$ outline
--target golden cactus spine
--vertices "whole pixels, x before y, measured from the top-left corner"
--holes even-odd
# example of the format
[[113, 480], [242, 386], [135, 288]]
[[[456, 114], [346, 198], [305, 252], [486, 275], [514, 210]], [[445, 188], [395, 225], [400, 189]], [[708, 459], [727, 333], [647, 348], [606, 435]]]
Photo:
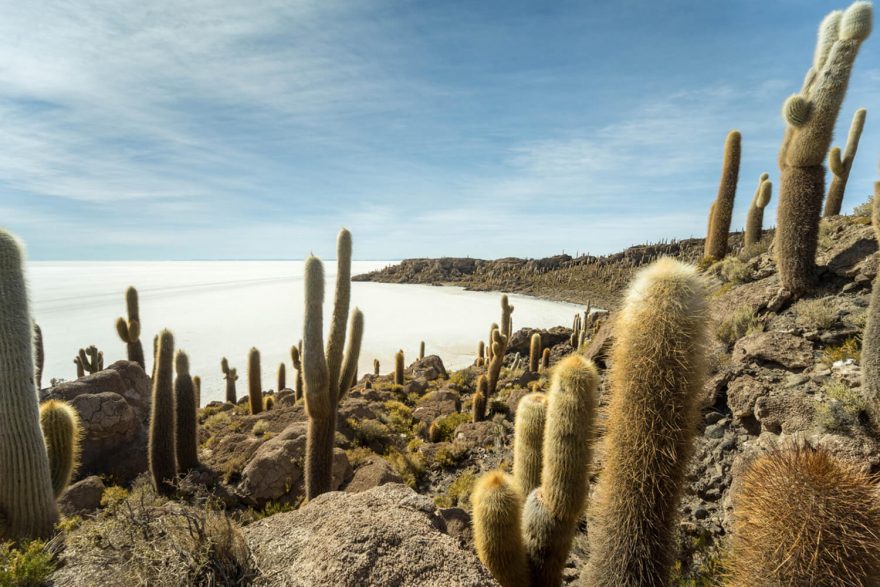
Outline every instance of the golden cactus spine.
[[126, 291], [127, 319], [119, 317], [116, 322], [116, 326], [117, 332], [122, 341], [126, 343], [128, 360], [136, 362], [145, 370], [145, 361], [143, 349], [140, 339], [141, 325], [140, 325], [138, 293], [134, 287], [130, 286]]
[[771, 198], [772, 188], [772, 182], [769, 181], [769, 174], [763, 173], [760, 177], [757, 189], [751, 202], [747, 215], [744, 239], [744, 243], [745, 247], [750, 247], [758, 243], [762, 237], [764, 208], [768, 205]]
[[10, 233], [0, 229], [0, 346], [3, 350], [0, 354], [0, 429], [3, 433], [0, 449], [0, 509], [4, 517], [0, 530], [0, 536], [8, 540], [35, 538], [48, 538], [58, 517], [46, 447], [40, 426], [40, 417], [34, 378], [33, 333], [24, 274], [24, 254], [18, 242]]
[[493, 471], [481, 477], [477, 482], [472, 493], [474, 540], [476, 549], [480, 559], [502, 587], [530, 587], [525, 548], [521, 534], [522, 497], [512, 477], [500, 471]]
[[525, 395], [520, 401], [517, 406], [515, 421], [513, 461], [513, 477], [521, 495], [526, 496], [541, 483], [541, 475], [544, 434], [546, 415], [546, 397], [543, 393], [536, 392]]
[[836, 459], [826, 451], [807, 449], [786, 449], [759, 456], [743, 474], [734, 501], [734, 523], [729, 587], [751, 587], [757, 585], [874, 585], [880, 575], [880, 504], [875, 479]]
[[827, 193], [823, 216], [828, 217], [840, 214], [845, 190], [848, 179], [857, 150], [862, 131], [864, 127], [866, 116], [866, 109], [860, 109], [855, 112], [852, 120], [844, 153], [842, 158], [840, 148], [834, 147], [829, 154], [829, 167], [833, 174], [832, 180]]
[[590, 533], [590, 558], [584, 573], [586, 584], [601, 586], [646, 585], [666, 585], [674, 557], [674, 533], [678, 506], [698, 414], [698, 397], [704, 380], [706, 313], [706, 288], [695, 268], [664, 257], [639, 272], [631, 285], [617, 318], [613, 348], [604, 466], [591, 508]]
[[843, 13], [834, 10], [822, 22], [812, 68], [808, 72], [800, 93], [789, 96], [783, 107], [783, 117], [787, 124], [779, 159], [781, 177], [774, 248], [781, 285], [796, 295], [812, 287], [815, 277], [815, 260], [824, 187], [824, 161], [832, 139], [832, 132], [842, 104], [859, 47], [871, 31], [872, 7], [869, 2], [855, 2]]
[[305, 480], [307, 500], [310, 500], [331, 489], [333, 454], [338, 401], [350, 388], [357, 366], [363, 332], [363, 315], [356, 307], [351, 314], [351, 326], [346, 344], [346, 321], [348, 317], [350, 300], [352, 243], [350, 232], [342, 228], [337, 239], [337, 272], [335, 298], [330, 330], [325, 354], [323, 336], [324, 273], [321, 261], [312, 255], [305, 262], [305, 310], [302, 361], [303, 365], [305, 408], [308, 419]]
[[706, 257], [718, 260], [722, 259], [727, 255], [728, 242], [739, 172], [741, 153], [741, 135], [739, 131], [733, 130], [727, 136], [725, 143], [721, 179], [715, 202], [712, 208], [710, 228], [707, 238]]
[[174, 383], [175, 415], [175, 424], [174, 429], [176, 458], [178, 471], [184, 473], [198, 467], [198, 428], [194, 382], [190, 374], [188, 356], [182, 351], [178, 349], [175, 359], [176, 378]]
[[68, 403], [60, 400], [50, 400], [40, 405], [40, 421], [49, 460], [53, 491], [56, 498], [60, 496], [69, 484], [79, 464], [81, 429], [78, 414], [74, 408]]
[[177, 473], [175, 439], [174, 361], [174, 338], [170, 331], [162, 330], [159, 334], [155, 375], [152, 382], [152, 394], [148, 452], [149, 468], [153, 485], [157, 492], [163, 495], [171, 495], [174, 490], [174, 481]]

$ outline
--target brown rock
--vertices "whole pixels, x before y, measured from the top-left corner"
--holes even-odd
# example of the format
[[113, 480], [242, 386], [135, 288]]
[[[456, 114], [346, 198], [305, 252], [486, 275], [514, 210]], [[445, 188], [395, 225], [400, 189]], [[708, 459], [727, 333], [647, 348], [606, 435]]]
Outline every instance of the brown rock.
[[84, 515], [91, 513], [98, 509], [106, 486], [98, 476], [89, 476], [82, 480], [69, 486], [58, 500], [58, 505], [60, 510], [65, 516]]
[[416, 379], [423, 379], [427, 381], [433, 381], [439, 378], [448, 379], [448, 375], [444, 365], [440, 357], [436, 355], [429, 355], [422, 359], [418, 360], [408, 367], [405, 373], [409, 378]]
[[746, 336], [737, 341], [732, 352], [732, 358], [735, 362], [746, 363], [768, 364], [783, 367], [790, 370], [802, 370], [813, 365], [813, 353], [812, 344], [804, 338], [776, 331], [758, 333]]
[[393, 470], [387, 461], [379, 457], [375, 457], [367, 461], [357, 468], [351, 481], [344, 491], [351, 493], [362, 492], [387, 483], [403, 483], [403, 479]]

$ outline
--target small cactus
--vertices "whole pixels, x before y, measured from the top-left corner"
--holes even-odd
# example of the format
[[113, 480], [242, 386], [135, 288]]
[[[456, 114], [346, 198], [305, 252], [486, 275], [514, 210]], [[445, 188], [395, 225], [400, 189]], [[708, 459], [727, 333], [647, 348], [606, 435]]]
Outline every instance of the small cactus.
[[55, 497], [58, 498], [69, 484], [77, 467], [80, 453], [81, 428], [78, 413], [69, 403], [57, 400], [49, 400], [40, 405], [40, 421], [49, 460], [52, 484]]
[[374, 376], [379, 376], [380, 372], [380, 364], [379, 360], [374, 358], [373, 361], [373, 372]]
[[38, 390], [42, 389], [42, 376], [44, 365], [44, 349], [42, 332], [40, 326], [35, 322], [33, 323], [34, 337], [34, 348], [35, 378], [36, 386]]
[[201, 405], [201, 379], [199, 376], [195, 376], [191, 379], [193, 380], [195, 406], [197, 410]]
[[537, 332], [532, 334], [530, 341], [529, 366], [529, 370], [534, 373], [538, 372], [540, 359], [542, 350], [541, 346], [542, 346], [541, 334]]
[[865, 122], [866, 114], [866, 109], [859, 109], [854, 113], [844, 153], [841, 159], [841, 148], [835, 147], [829, 152], [829, 167], [834, 175], [827, 194], [823, 216], [827, 217], [839, 215], [841, 210], [845, 189]]
[[301, 354], [302, 341], [300, 341], [298, 346], [291, 347], [291, 354], [292, 362], [297, 374], [296, 377], [295, 390], [295, 400], [300, 400], [303, 396], [303, 386], [304, 388], [302, 371]]
[[508, 296], [505, 293], [501, 298], [502, 317], [501, 320], [501, 334], [508, 338], [512, 335], [512, 314], [514, 310], [514, 306], [509, 304]]
[[173, 482], [177, 474], [175, 440], [175, 404], [173, 388], [174, 384], [174, 338], [170, 331], [162, 330], [159, 335], [156, 370], [152, 383], [152, 395], [148, 452], [151, 480], [156, 491], [163, 495], [171, 495], [174, 490]]
[[280, 391], [286, 388], [286, 367], [285, 363], [281, 362], [278, 367], [277, 372], [277, 380], [276, 391]]
[[[236, 381], [238, 380], [237, 371], [235, 368], [229, 368], [227, 357], [223, 357], [221, 361], [221, 370], [224, 375], [224, 378], [226, 382], [226, 397], [225, 401], [232, 404], [236, 404], [237, 400], [236, 387]], [[155, 369], [155, 359], [154, 361], [154, 371]]]
[[419, 356], [419, 360], [421, 360], [425, 358], [425, 342], [421, 340], [420, 345]]
[[104, 366], [103, 357], [103, 352], [100, 352], [93, 344], [85, 349], [79, 349], [78, 354], [73, 361], [77, 366], [77, 371], [78, 377], [83, 377], [86, 372], [93, 374], [103, 370]]
[[[474, 394], [472, 398], [472, 422], [480, 422], [485, 420], [486, 412], [486, 395], [478, 389]], [[485, 382], [485, 378], [481, 375], [482, 382]]]
[[122, 341], [127, 344], [127, 349], [128, 361], [137, 362], [145, 371], [145, 361], [143, 349], [140, 339], [141, 325], [140, 326], [138, 295], [137, 290], [130, 286], [126, 292], [126, 302], [128, 318], [119, 317], [116, 322], [116, 326], [117, 332]]
[[475, 365], [480, 366], [485, 362], [485, 344], [482, 340], [478, 342], [477, 352], [477, 356], [475, 361]]
[[253, 346], [248, 353], [248, 385], [249, 403], [251, 414], [257, 414], [261, 412], [263, 407], [262, 393], [260, 351]]
[[264, 398], [263, 402], [263, 406], [265, 411], [268, 411], [274, 408], [275, 401], [273, 396], [269, 395], [268, 395]]
[[498, 329], [492, 330], [492, 335], [490, 348], [492, 349], [491, 358], [488, 369], [488, 389], [489, 397], [496, 393], [497, 385], [504, 359], [506, 347], [508, 341], [507, 337], [500, 333]]
[[727, 254], [729, 234], [739, 173], [741, 153], [741, 134], [735, 130], [728, 134], [725, 143], [721, 179], [718, 192], [711, 213], [711, 227], [707, 237], [706, 256], [718, 260], [723, 259]]
[[428, 429], [428, 438], [429, 442], [434, 443], [440, 442], [442, 439], [442, 431], [436, 421], [432, 421]]
[[518, 403], [515, 420], [513, 467], [513, 477], [521, 495], [526, 496], [541, 483], [541, 471], [547, 401], [543, 393], [536, 392], [525, 395]]
[[190, 375], [188, 356], [182, 351], [178, 349], [175, 359], [176, 378], [174, 384], [175, 416], [175, 424], [174, 431], [177, 468], [180, 472], [184, 473], [198, 467], [198, 426], [194, 382]]
[[762, 230], [764, 209], [770, 201], [772, 189], [772, 182], [769, 181], [767, 173], [763, 173], [760, 177], [758, 185], [748, 211], [744, 239], [744, 243], [745, 247], [750, 247], [758, 243], [762, 237]]
[[397, 385], [404, 385], [404, 364], [405, 362], [403, 350], [399, 350], [395, 355], [394, 383]]
[[547, 371], [550, 367], [550, 362], [551, 352], [549, 348], [545, 348], [542, 353], [541, 366], [541, 372]]

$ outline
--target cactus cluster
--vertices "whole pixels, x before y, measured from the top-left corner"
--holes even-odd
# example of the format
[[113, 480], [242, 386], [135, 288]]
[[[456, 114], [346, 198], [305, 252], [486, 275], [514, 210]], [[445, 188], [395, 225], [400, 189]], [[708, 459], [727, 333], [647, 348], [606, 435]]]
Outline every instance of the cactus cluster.
[[84, 377], [86, 373], [93, 374], [103, 370], [104, 367], [103, 352], [99, 351], [93, 344], [85, 349], [79, 349], [78, 353], [74, 360], [77, 370], [77, 378]]
[[[221, 370], [224, 375], [226, 386], [225, 401], [234, 405], [237, 401], [236, 382], [238, 379], [236, 368], [230, 368], [226, 357], [223, 357], [221, 361]], [[156, 361], [154, 357], [154, 378], [155, 376]]]
[[735, 130], [729, 132], [725, 141], [721, 180], [716, 198], [710, 208], [709, 227], [704, 250], [704, 257], [715, 260], [723, 259], [727, 254], [728, 242], [739, 172], [741, 153], [741, 135], [739, 131]]
[[840, 214], [845, 190], [849, 175], [858, 147], [859, 142], [866, 118], [866, 109], [860, 109], [855, 112], [852, 120], [845, 149], [842, 158], [840, 147], [833, 147], [829, 153], [828, 163], [833, 176], [826, 198], [823, 216], [828, 217]]
[[323, 331], [324, 273], [322, 262], [315, 256], [308, 257], [305, 264], [305, 309], [302, 359], [305, 388], [305, 408], [308, 418], [305, 480], [308, 501], [331, 489], [332, 464], [338, 403], [351, 386], [357, 367], [364, 327], [363, 314], [357, 307], [352, 311], [347, 344], [345, 340], [350, 299], [352, 243], [349, 231], [342, 228], [337, 239], [337, 274], [333, 314], [325, 355]]
[[779, 157], [781, 177], [774, 249], [782, 287], [795, 294], [803, 292], [813, 284], [821, 207], [824, 194], [824, 161], [832, 139], [832, 132], [845, 96], [852, 69], [861, 44], [871, 32], [873, 6], [868, 2], [855, 2], [844, 12], [834, 11], [825, 18], [820, 26], [813, 64], [807, 74], [800, 92], [788, 98], [783, 107], [783, 116], [787, 125]]
[[748, 211], [747, 216], [744, 238], [744, 243], [745, 247], [750, 247], [758, 243], [762, 237], [764, 208], [768, 205], [771, 198], [772, 190], [772, 183], [769, 179], [769, 173], [762, 173], [759, 179], [758, 186], [752, 200]]
[[128, 360], [138, 363], [145, 371], [145, 361], [143, 349], [140, 339], [141, 327], [139, 313], [138, 292], [134, 287], [130, 286], [126, 291], [126, 302], [128, 318], [119, 317], [116, 322], [116, 326], [117, 332], [122, 341], [126, 343]]

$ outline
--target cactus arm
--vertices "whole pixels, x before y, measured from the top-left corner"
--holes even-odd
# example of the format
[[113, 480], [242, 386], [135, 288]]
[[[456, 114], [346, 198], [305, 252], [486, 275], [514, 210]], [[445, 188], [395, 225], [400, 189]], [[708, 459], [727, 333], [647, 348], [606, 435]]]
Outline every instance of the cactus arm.
[[346, 333], [346, 324], [349, 314], [351, 279], [352, 240], [350, 232], [343, 228], [340, 232], [337, 239], [337, 265], [336, 286], [333, 311], [330, 330], [327, 343], [326, 359], [329, 385], [331, 390], [339, 389]]
[[323, 347], [323, 330], [324, 273], [322, 262], [316, 257], [310, 256], [305, 265], [305, 287], [306, 293], [305, 304], [303, 350], [301, 359], [303, 363], [304, 392], [306, 412], [310, 418], [329, 418], [332, 408], [329, 393], [329, 385], [328, 370]]
[[521, 495], [528, 496], [541, 482], [542, 458], [547, 404], [545, 394], [536, 392], [525, 395], [518, 404], [515, 419], [513, 459], [513, 477]]
[[177, 467], [180, 472], [184, 473], [198, 467], [198, 433], [196, 387], [190, 372], [188, 357], [185, 352], [178, 350], [175, 358], [176, 378], [174, 384], [174, 398], [175, 402], [174, 421], [174, 430]]
[[479, 558], [490, 571], [502, 587], [529, 587], [527, 563], [520, 527], [521, 523], [522, 499], [511, 477], [500, 471], [493, 471], [478, 479], [472, 494], [474, 529], [474, 541]]
[[364, 317], [362, 312], [356, 307], [351, 314], [348, 338], [340, 383], [338, 391], [338, 395], [339, 399], [343, 398], [354, 383], [353, 379], [356, 375], [364, 328]]
[[828, 163], [833, 175], [828, 191], [823, 216], [828, 217], [840, 214], [846, 186], [853, 162], [857, 151], [860, 138], [864, 126], [866, 115], [866, 109], [858, 109], [854, 115], [851, 123], [845, 152], [841, 158], [841, 150], [837, 146], [830, 151]]

